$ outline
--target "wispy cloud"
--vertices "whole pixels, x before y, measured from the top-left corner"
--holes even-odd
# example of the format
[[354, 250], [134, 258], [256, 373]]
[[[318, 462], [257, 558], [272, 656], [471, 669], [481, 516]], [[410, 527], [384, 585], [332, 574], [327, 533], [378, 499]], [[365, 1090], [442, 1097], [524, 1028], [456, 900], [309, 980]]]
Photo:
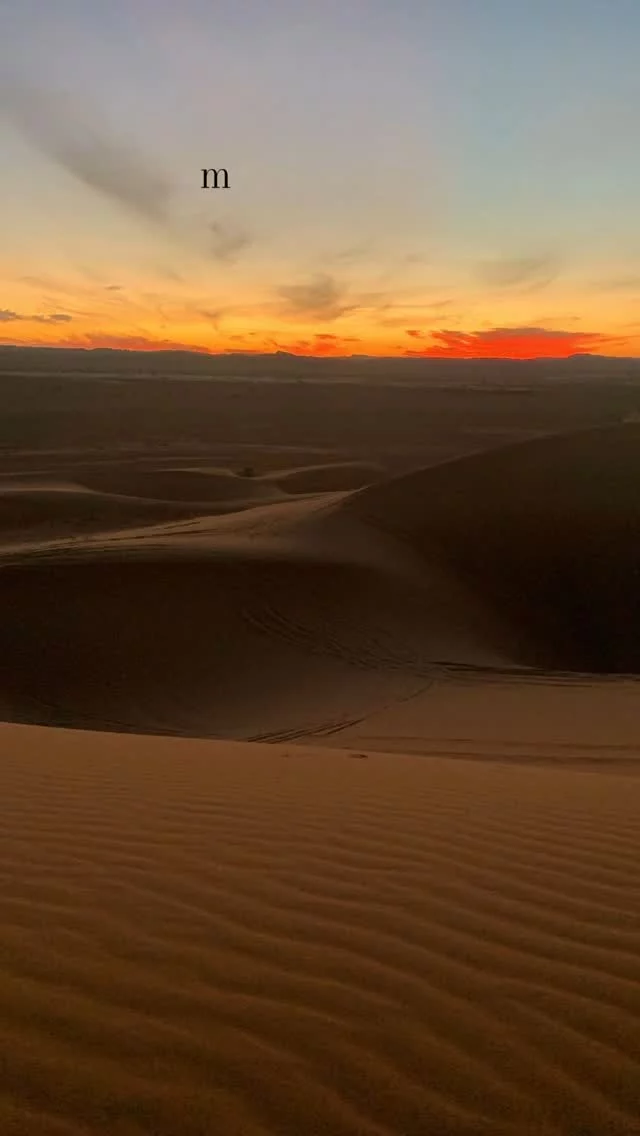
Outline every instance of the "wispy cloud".
[[325, 333], [319, 333], [311, 337], [287, 341], [273, 338], [269, 341], [271, 346], [277, 350], [300, 355], [325, 356], [334, 356], [343, 357], [353, 354], [355, 345], [362, 341], [357, 337], [343, 337]]
[[277, 291], [281, 301], [280, 310], [282, 315], [298, 319], [314, 319], [322, 321], [333, 321], [345, 314], [358, 308], [359, 304], [349, 299], [346, 288], [340, 284], [330, 274], [320, 274], [305, 283], [282, 285]]
[[476, 267], [476, 274], [483, 283], [497, 287], [534, 289], [543, 287], [550, 283], [558, 275], [558, 266], [556, 258], [546, 255], [540, 256], [503, 258], [481, 261]]
[[205, 319], [212, 324], [213, 327], [217, 329], [219, 327], [223, 317], [229, 310], [225, 307], [214, 308], [216, 309], [202, 308], [196, 309], [198, 315]]
[[26, 140], [77, 180], [121, 206], [147, 219], [157, 222], [166, 220], [170, 194], [169, 185], [151, 161], [146, 161], [142, 152], [111, 135], [106, 125], [99, 122], [97, 114], [81, 110], [76, 100], [62, 93], [31, 85], [16, 77], [0, 79], [0, 105], [5, 116]]
[[404, 353], [411, 356], [472, 358], [481, 357], [527, 358], [544, 357], [566, 357], [575, 353], [587, 353], [613, 346], [617, 341], [602, 334], [524, 326], [520, 327], [498, 327], [472, 332], [462, 332], [450, 330], [442, 330], [430, 333], [430, 342], [420, 349], [408, 350]]
[[348, 264], [357, 262], [361, 260], [373, 251], [373, 242], [370, 240], [363, 240], [363, 241], [350, 245], [327, 257], [327, 263]]
[[67, 295], [77, 293], [77, 288], [68, 283], [47, 275], [42, 275], [26, 274], [20, 277], [20, 281], [30, 287], [38, 289], [43, 292], [54, 293], [62, 293]]
[[253, 239], [248, 232], [224, 222], [216, 221], [209, 224], [211, 254], [215, 260], [230, 263], [236, 260], [241, 252], [253, 243]]
[[628, 275], [601, 280], [594, 283], [594, 288], [616, 291], [640, 291], [640, 274], [631, 274]]
[[155, 338], [144, 335], [121, 335], [98, 331], [87, 335], [70, 337], [55, 342], [57, 347], [104, 348], [143, 351], [164, 351], [168, 350], [196, 352], [210, 354], [212, 349], [204, 346], [166, 338]]
[[42, 324], [57, 324], [70, 322], [73, 317], [66, 313], [38, 314], [29, 314], [21, 313], [8, 309], [0, 309], [0, 322], [34, 322]]
[[172, 266], [160, 264], [153, 266], [154, 273], [158, 276], [171, 282], [181, 284], [185, 282], [183, 276], [176, 270]]
[[[415, 328], [415, 323], [421, 323], [423, 328], [431, 326], [437, 321], [441, 319], [443, 311], [450, 310], [454, 305], [454, 300], [446, 299], [416, 304], [407, 304], [401, 303], [389, 305], [393, 309], [397, 309], [398, 314], [384, 315], [378, 321], [381, 325], [391, 327], [399, 327], [407, 330], [407, 324], [409, 320], [413, 326], [412, 330], [408, 334], [420, 335], [422, 333]], [[451, 320], [455, 318], [450, 314], [447, 319]]]

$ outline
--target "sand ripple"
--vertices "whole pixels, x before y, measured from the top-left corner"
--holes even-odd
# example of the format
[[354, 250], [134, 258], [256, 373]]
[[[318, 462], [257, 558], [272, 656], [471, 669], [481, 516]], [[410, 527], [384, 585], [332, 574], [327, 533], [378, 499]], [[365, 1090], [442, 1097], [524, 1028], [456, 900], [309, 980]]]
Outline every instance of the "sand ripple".
[[623, 1135], [637, 1132], [640, 1067], [640, 877], [637, 852], [638, 780], [620, 775], [393, 756], [310, 749], [136, 737], [1, 726], [3, 816], [1, 872], [0, 999], [4, 1057], [0, 1079], [1, 1130], [14, 1133], [239, 1134], [511, 1134]]

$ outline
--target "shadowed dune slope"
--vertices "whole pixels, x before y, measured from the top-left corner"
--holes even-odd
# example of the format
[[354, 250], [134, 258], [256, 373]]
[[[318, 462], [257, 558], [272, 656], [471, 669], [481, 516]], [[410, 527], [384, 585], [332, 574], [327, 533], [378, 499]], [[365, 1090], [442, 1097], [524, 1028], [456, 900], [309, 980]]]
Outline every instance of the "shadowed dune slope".
[[640, 424], [630, 424], [534, 440], [464, 458], [400, 477], [354, 494], [342, 507], [381, 530], [395, 535], [428, 563], [437, 561], [495, 609], [521, 635], [523, 661], [551, 668], [615, 672], [640, 672]]
[[197, 515], [204, 511], [202, 507], [194, 507], [186, 503], [150, 500], [107, 493], [92, 492], [80, 487], [32, 486], [26, 485], [19, 488], [0, 488], [0, 541], [18, 540], [22, 538], [51, 537], [60, 535], [81, 536], [85, 533], [131, 526], [150, 524]]
[[430, 758], [118, 735], [0, 725], [3, 887], [0, 896], [0, 1129], [7, 1136], [489, 1136], [635, 1136], [638, 1132], [638, 1086], [640, 1078], [640, 878], [638, 777]]
[[0, 710], [6, 718], [59, 724], [245, 737], [284, 728], [302, 731], [345, 722], [393, 698], [415, 692], [428, 681], [432, 658], [462, 658], [471, 663], [492, 663], [504, 658], [475, 611], [446, 580], [432, 582], [432, 588], [358, 564], [302, 557], [294, 551], [206, 550], [198, 554], [146, 548], [143, 541], [138, 549], [96, 550], [93, 555], [61, 556], [6, 564], [0, 570], [0, 650], [11, 663], [0, 681]]
[[253, 500], [257, 502], [277, 499], [282, 496], [277, 485], [271, 485], [253, 477], [239, 477], [230, 470], [218, 469], [153, 469], [139, 470], [110, 468], [105, 470], [84, 475], [83, 482], [90, 488], [106, 492], [171, 501], [219, 502]]

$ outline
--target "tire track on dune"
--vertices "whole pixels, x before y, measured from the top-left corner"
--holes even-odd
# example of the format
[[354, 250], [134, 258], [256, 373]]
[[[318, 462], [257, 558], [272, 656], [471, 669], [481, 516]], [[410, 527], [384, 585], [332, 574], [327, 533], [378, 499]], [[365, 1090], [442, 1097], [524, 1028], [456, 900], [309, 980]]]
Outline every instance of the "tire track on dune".
[[[430, 665], [422, 662], [409, 652], [393, 651], [386, 647], [373, 635], [361, 638], [357, 645], [350, 645], [347, 639], [329, 632], [330, 620], [323, 622], [321, 615], [305, 623], [265, 602], [243, 607], [243, 615], [248, 625], [262, 635], [275, 638], [294, 646], [300, 646], [313, 655], [326, 658], [333, 658], [362, 670], [381, 670], [398, 671], [422, 677]], [[351, 627], [348, 634], [355, 637], [358, 633], [357, 628]]]
[[[361, 725], [366, 722], [371, 714], [371, 710], [360, 715], [349, 718], [345, 717], [334, 720], [318, 722], [297, 728], [268, 731], [246, 737], [244, 740], [251, 742], [267, 742], [276, 743], [306, 739], [313, 740], [318, 738], [337, 737], [347, 729]], [[410, 701], [425, 693], [434, 686], [437, 681], [438, 676], [434, 675], [426, 684], [422, 683], [418, 688], [404, 695], [399, 695], [385, 703], [376, 702], [375, 707], [376, 712], [388, 709]]]
[[508, 681], [514, 683], [585, 687], [589, 688], [594, 685], [613, 685], [618, 686], [622, 683], [637, 686], [640, 693], [640, 676], [635, 673], [614, 673], [608, 674], [600, 672], [557, 670], [537, 667], [484, 665], [450, 661], [435, 660], [433, 665], [441, 669], [442, 674], [462, 683], [467, 680], [472, 683], [484, 682], [488, 683]]

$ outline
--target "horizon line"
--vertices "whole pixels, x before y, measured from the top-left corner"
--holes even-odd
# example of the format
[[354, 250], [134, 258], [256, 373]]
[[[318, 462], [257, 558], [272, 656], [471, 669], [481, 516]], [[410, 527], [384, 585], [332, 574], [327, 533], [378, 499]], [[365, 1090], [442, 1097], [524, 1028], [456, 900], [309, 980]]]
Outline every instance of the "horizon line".
[[332, 362], [343, 362], [360, 360], [414, 364], [428, 362], [483, 363], [530, 363], [535, 362], [558, 363], [587, 359], [617, 362], [640, 362], [640, 355], [618, 356], [586, 351], [557, 356], [543, 355], [521, 356], [455, 355], [451, 353], [443, 354], [404, 354], [384, 355], [355, 353], [348, 355], [332, 355], [321, 353], [293, 352], [279, 349], [272, 351], [213, 351], [199, 347], [122, 347], [49, 344], [0, 343], [0, 350], [23, 351], [105, 353], [130, 356], [171, 355], [195, 356], [215, 359], [244, 357], [249, 358], [285, 358]]

